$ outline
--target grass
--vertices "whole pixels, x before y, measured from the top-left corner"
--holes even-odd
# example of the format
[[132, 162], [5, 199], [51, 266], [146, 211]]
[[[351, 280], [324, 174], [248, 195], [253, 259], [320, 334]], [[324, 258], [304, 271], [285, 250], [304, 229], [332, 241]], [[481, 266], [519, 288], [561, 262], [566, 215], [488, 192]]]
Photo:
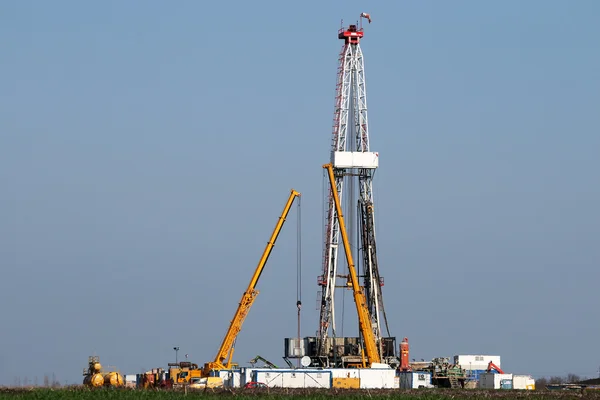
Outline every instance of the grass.
[[[15, 400], [20, 399], [26, 400], [43, 399], [52, 400], [56, 399], [99, 400], [111, 399], [120, 400], [133, 400], [137, 399], [152, 400], [188, 399], [219, 400], [250, 400], [259, 398], [280, 399], [325, 400], [335, 397], [343, 399], [360, 400], [384, 400], [393, 399], [435, 400], [466, 399], [475, 400], [482, 399], [491, 400], [495, 398], [540, 400], [551, 399], [561, 400], [581, 398], [582, 394], [577, 391], [507, 391], [497, 390], [493, 391], [475, 390], [447, 390], [441, 389], [408, 391], [396, 390], [331, 390], [297, 389], [217, 390], [198, 391], [194, 392], [146, 390], [118, 389], [105, 388], [95, 389], [89, 389], [82, 387], [72, 387], [57, 389], [35, 388], [31, 389], [13, 388], [0, 388], [0, 400], [7, 399]], [[585, 392], [584, 398], [589, 399], [600, 400], [600, 392]]]

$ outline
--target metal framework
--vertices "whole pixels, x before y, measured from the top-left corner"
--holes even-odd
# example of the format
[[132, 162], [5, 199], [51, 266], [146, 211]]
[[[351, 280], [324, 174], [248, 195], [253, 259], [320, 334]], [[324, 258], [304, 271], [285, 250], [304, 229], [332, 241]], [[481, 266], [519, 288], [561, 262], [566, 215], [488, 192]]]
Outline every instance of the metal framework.
[[[349, 190], [348, 196], [352, 199], [352, 191], [357, 180], [358, 186], [358, 213], [360, 242], [359, 249], [362, 254], [356, 258], [363, 264], [361, 269], [365, 294], [371, 318], [371, 326], [377, 342], [379, 353], [383, 356], [382, 341], [382, 323], [390, 336], [383, 304], [381, 287], [384, 280], [380, 277], [377, 260], [373, 192], [373, 177], [378, 164], [378, 153], [371, 152], [369, 142], [365, 72], [363, 55], [359, 41], [365, 35], [361, 24], [339, 29], [338, 38], [344, 41], [339, 57], [332, 138], [331, 163], [334, 168], [335, 184], [339, 198], [343, 198], [344, 180]], [[319, 354], [324, 359], [328, 351], [326, 345], [328, 336], [337, 337], [336, 333], [334, 296], [336, 287], [348, 287], [347, 276], [337, 274], [338, 253], [340, 242], [340, 228], [332, 192], [329, 188], [323, 260], [323, 274], [319, 278], [318, 283], [321, 287], [320, 320], [317, 334]], [[339, 277], [347, 280], [341, 284], [336, 284]]]

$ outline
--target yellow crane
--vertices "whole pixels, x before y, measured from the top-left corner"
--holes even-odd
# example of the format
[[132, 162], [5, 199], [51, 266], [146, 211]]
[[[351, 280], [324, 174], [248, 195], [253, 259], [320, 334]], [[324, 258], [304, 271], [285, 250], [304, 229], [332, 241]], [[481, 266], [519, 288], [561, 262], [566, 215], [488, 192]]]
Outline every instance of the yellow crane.
[[205, 364], [203, 370], [203, 376], [209, 376], [211, 371], [215, 370], [230, 369], [234, 350], [235, 342], [244, 321], [259, 292], [256, 288], [256, 286], [283, 225], [288, 214], [296, 197], [300, 197], [300, 193], [292, 189], [284, 208], [266, 247], [261, 257], [254, 273], [246, 290], [243, 294], [236, 312], [214, 360]]
[[365, 295], [359, 283], [357, 274], [351, 252], [350, 244], [348, 238], [339, 197], [335, 181], [333, 167], [331, 163], [322, 166], [327, 170], [331, 189], [336, 209], [341, 234], [349, 271], [354, 298], [358, 316], [359, 328], [363, 337], [366, 351], [367, 360], [365, 360], [364, 351], [362, 355], [363, 361], [363, 367], [370, 366], [373, 364], [381, 362], [379, 351], [378, 351], [376, 339], [371, 326], [371, 319]]

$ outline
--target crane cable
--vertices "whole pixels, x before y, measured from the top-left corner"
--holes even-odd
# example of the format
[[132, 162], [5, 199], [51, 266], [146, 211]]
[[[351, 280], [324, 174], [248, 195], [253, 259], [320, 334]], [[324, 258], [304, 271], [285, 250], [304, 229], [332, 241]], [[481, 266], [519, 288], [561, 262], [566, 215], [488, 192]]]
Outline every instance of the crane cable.
[[[297, 304], [298, 330], [297, 332], [298, 336], [298, 341], [299, 341], [301, 336], [300, 321], [301, 321], [300, 316], [301, 308], [302, 304], [301, 299], [301, 292], [302, 274], [301, 255], [302, 251], [301, 234], [301, 197], [298, 197], [297, 200], [298, 204], [297, 219], [297, 299], [296, 306]], [[301, 344], [298, 342], [298, 346]]]
[[298, 197], [297, 201], [298, 206], [297, 217], [297, 304], [299, 310], [301, 307], [301, 248], [301, 197]]

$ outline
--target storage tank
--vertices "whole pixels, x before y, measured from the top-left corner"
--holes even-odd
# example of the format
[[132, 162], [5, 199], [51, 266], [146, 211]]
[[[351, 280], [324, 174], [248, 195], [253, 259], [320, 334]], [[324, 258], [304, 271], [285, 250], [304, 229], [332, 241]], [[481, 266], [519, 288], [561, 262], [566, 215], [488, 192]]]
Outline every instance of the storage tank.
[[99, 387], [103, 385], [104, 383], [104, 378], [101, 373], [96, 373], [94, 374], [85, 376], [83, 383], [85, 385], [93, 387]]
[[108, 386], [119, 387], [124, 385], [124, 381], [122, 375], [117, 372], [108, 372], [104, 377], [104, 385]]
[[102, 368], [100, 363], [99, 362], [95, 362], [97, 363], [94, 363], [93, 367], [93, 371], [97, 373], [99, 373], [101, 371], [101, 367]]
[[292, 338], [285, 338], [284, 341], [285, 348], [284, 349], [285, 357], [292, 358], [300, 358], [307, 355], [306, 349], [307, 347], [306, 339]]
[[400, 345], [400, 365], [399, 369], [402, 371], [408, 371], [410, 370], [409, 349], [408, 338], [404, 337]]

